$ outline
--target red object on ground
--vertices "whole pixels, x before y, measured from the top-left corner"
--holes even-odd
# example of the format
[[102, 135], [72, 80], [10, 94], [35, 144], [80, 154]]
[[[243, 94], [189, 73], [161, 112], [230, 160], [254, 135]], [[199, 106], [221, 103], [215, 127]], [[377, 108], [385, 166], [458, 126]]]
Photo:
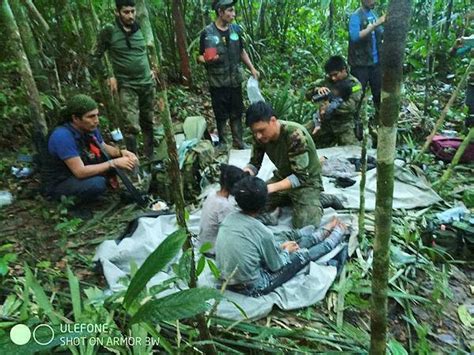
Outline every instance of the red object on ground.
[[[459, 138], [453, 137], [447, 137], [439, 135], [435, 135], [433, 139], [430, 148], [433, 154], [440, 159], [446, 162], [450, 162], [456, 153], [463, 140]], [[466, 149], [460, 160], [461, 163], [465, 163], [474, 162], [474, 144], [470, 143]]]

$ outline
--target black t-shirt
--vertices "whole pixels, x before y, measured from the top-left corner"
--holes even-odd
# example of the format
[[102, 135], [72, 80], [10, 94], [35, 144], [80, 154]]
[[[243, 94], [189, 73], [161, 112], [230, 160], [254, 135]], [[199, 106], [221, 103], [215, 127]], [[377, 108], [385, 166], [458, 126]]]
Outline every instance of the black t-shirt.
[[[213, 25], [215, 26], [219, 33], [221, 37], [221, 40], [227, 47], [229, 43], [230, 30], [228, 29], [224, 31], [220, 30], [214, 23]], [[206, 35], [206, 31], [202, 31], [200, 38], [200, 47], [199, 52], [202, 56], [203, 55], [205, 50], [206, 45], [205, 42]], [[241, 48], [244, 49], [243, 44], [242, 33], [239, 26], [233, 25], [234, 27], [234, 31], [238, 33], [239, 35], [239, 39]]]

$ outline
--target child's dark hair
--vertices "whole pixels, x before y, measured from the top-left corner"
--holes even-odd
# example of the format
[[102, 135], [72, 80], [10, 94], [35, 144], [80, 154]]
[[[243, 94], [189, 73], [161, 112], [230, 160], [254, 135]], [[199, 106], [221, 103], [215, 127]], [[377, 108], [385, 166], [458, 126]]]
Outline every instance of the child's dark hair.
[[261, 211], [265, 206], [267, 200], [268, 192], [266, 183], [261, 179], [254, 176], [246, 176], [240, 180], [235, 184], [233, 194], [238, 205], [244, 213], [256, 213]]
[[352, 85], [351, 81], [347, 80], [342, 80], [335, 83], [334, 84], [333, 88], [338, 91], [338, 96], [342, 98], [343, 101], [347, 101], [350, 96], [352, 93]]
[[241, 169], [233, 165], [221, 164], [220, 169], [221, 172], [219, 181], [221, 188], [223, 188], [231, 193], [233, 188], [236, 183], [244, 177], [249, 175]]
[[328, 74], [335, 71], [341, 71], [345, 69], [347, 70], [347, 65], [343, 57], [338, 55], [337, 56], [333, 56], [328, 59], [324, 66], [325, 72]]

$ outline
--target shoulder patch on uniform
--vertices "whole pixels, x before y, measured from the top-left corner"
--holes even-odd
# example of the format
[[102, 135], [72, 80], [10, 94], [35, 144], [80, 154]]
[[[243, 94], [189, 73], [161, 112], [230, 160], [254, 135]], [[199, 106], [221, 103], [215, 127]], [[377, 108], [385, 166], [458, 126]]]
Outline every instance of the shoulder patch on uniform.
[[302, 153], [306, 151], [306, 144], [307, 146], [306, 138], [304, 132], [301, 131], [301, 129], [296, 129], [295, 131], [290, 134], [289, 141], [290, 139], [289, 146], [289, 151], [291, 155], [297, 155]]
[[352, 93], [356, 92], [361, 90], [362, 88], [361, 84], [357, 84], [353, 86], [352, 89]]

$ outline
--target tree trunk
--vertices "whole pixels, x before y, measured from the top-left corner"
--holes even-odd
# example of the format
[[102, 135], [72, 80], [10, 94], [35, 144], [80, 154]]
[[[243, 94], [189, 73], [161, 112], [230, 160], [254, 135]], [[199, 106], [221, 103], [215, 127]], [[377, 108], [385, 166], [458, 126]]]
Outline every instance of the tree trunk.
[[175, 31], [178, 50], [180, 58], [180, 63], [181, 75], [183, 82], [186, 86], [192, 86], [192, 81], [190, 63], [188, 54], [187, 49], [186, 30], [183, 17], [181, 0], [173, 0], [172, 11], [175, 27]]
[[[178, 156], [177, 152], [167, 94], [167, 88], [165, 80], [160, 70], [161, 75], [160, 79], [161, 97], [159, 101], [159, 105], [161, 113], [161, 121], [164, 127], [169, 159], [169, 179], [174, 182], [175, 189], [173, 189], [177, 222], [179, 226], [187, 230], [185, 204], [183, 192], [183, 185], [181, 173], [179, 167]], [[159, 55], [154, 44], [154, 39], [151, 24], [149, 20], [147, 7], [144, 0], [137, 0], [136, 3], [138, 19], [145, 37], [148, 52], [152, 65], [158, 68], [159, 60]], [[211, 341], [212, 339], [204, 315], [200, 315], [196, 317], [201, 340], [209, 342], [204, 347], [206, 354], [217, 354], [216, 348]], [[186, 249], [191, 248], [190, 279], [189, 287], [196, 287], [196, 271], [195, 267], [193, 247], [191, 239], [191, 234], [188, 230], [188, 239], [184, 247]]]
[[331, 44], [334, 38], [334, 18], [335, 8], [334, 1], [336, 0], [330, 0], [329, 5], [329, 17], [328, 22], [329, 34], [331, 42]]
[[423, 118], [422, 125], [425, 125], [424, 119], [425, 119], [428, 110], [429, 100], [430, 95], [429, 94], [429, 89], [431, 85], [432, 73], [432, 57], [433, 59], [432, 52], [432, 37], [431, 35], [433, 19], [434, 11], [434, 6], [435, 0], [430, 0], [430, 5], [428, 19], [428, 24], [426, 44], [427, 51], [426, 64], [425, 92], [424, 107], [424, 114]]
[[20, 5], [19, 0], [11, 0], [10, 2], [20, 33], [24, 49], [31, 67], [34, 78], [40, 91], [47, 92], [48, 88], [47, 78], [43, 74], [43, 70], [40, 58], [40, 54], [27, 17], [25, 13], [25, 9]]
[[402, 82], [403, 64], [406, 40], [411, 14], [411, 0], [391, 0], [388, 9], [384, 35], [384, 50], [382, 56], [382, 99], [380, 115], [380, 125], [378, 131], [377, 166], [377, 182], [375, 220], [376, 232], [374, 244], [374, 255], [372, 285], [371, 314], [371, 340], [370, 353], [384, 355], [386, 351], [387, 319], [387, 301], [388, 279], [390, 260], [390, 243], [394, 180], [394, 163], [396, 142], [397, 124], [400, 106], [400, 91]]
[[453, 6], [453, 0], [449, 0], [447, 7], [446, 14], [446, 20], [443, 33], [443, 38], [448, 38], [449, 34], [450, 24], [451, 26], [451, 21]]
[[30, 13], [30, 15], [37, 23], [41, 28], [44, 34], [45, 33], [49, 33], [50, 29], [50, 28], [48, 24], [38, 10], [32, 1], [33, 0], [25, 0], [24, 2], [27, 8]]
[[23, 48], [22, 41], [16, 21], [10, 7], [8, 0], [1, 1], [0, 14], [5, 24], [6, 33], [5, 38], [10, 39], [10, 49], [13, 57], [18, 63], [21, 79], [27, 93], [29, 106], [31, 114], [31, 119], [34, 128], [33, 137], [44, 138], [47, 134], [48, 129], [41, 103], [39, 92], [34, 79], [30, 64]]

